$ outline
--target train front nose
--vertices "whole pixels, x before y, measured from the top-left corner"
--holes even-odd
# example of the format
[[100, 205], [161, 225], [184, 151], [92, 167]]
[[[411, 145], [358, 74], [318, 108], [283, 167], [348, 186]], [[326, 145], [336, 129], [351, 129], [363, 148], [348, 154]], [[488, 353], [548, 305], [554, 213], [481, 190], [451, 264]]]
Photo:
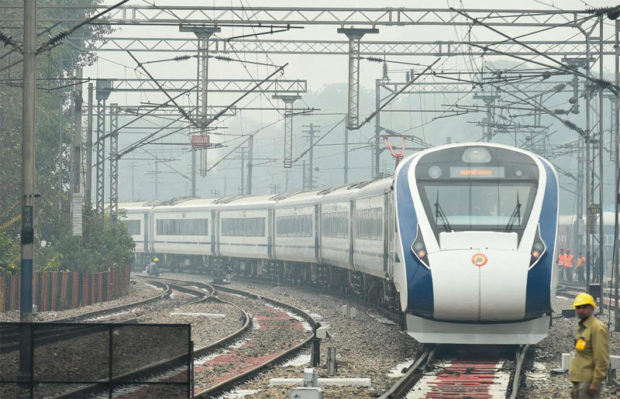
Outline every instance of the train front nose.
[[517, 251], [516, 242], [512, 237], [504, 237], [504, 245], [495, 245], [493, 249], [488, 249], [483, 246], [464, 248], [467, 244], [467, 237], [453, 237], [461, 248], [447, 249], [429, 255], [434, 295], [434, 318], [438, 320], [471, 321], [494, 322], [492, 321], [520, 320], [525, 318], [526, 289], [529, 258], [529, 253], [524, 254]]

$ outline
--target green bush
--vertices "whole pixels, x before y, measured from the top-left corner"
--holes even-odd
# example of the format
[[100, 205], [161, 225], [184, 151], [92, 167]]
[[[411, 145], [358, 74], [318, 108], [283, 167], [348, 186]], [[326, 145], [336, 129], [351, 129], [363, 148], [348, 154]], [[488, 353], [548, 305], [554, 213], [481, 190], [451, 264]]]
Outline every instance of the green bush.
[[16, 242], [9, 237], [6, 233], [0, 231], [0, 275], [9, 275], [14, 273], [19, 270], [20, 250]]
[[83, 221], [83, 235], [80, 237], [72, 235], [71, 226], [67, 224], [64, 228], [57, 229], [43, 248], [38, 251], [36, 264], [43, 270], [67, 270], [81, 272], [93, 272], [104, 271], [115, 266], [123, 266], [132, 262], [133, 258], [132, 252], [135, 245], [131, 237], [128, 233], [125, 224], [121, 222], [112, 223], [106, 214], [103, 231], [101, 227], [101, 217], [96, 215], [93, 210], [85, 210]]

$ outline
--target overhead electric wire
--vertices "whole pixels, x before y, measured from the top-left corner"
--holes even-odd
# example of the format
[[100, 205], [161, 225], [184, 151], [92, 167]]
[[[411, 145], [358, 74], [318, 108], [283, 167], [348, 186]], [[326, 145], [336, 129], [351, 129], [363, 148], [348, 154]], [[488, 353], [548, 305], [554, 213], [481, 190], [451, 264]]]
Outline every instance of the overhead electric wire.
[[[466, 12], [451, 8], [454, 11], [472, 21], [473, 25], [478, 24], [496, 33], [510, 41], [511, 41], [560, 66], [558, 67], [537, 62], [533, 60], [528, 61], [551, 68], [564, 71], [572, 71], [572, 73], [581, 77], [604, 88], [607, 88], [616, 94], [620, 93], [620, 89], [613, 83], [604, 79], [599, 79], [593, 78], [581, 72], [575, 67], [563, 63], [514, 38], [483, 22], [481, 22], [477, 19], [470, 16]], [[489, 50], [502, 54], [521, 59], [523, 58], [516, 56], [516, 55], [498, 51], [490, 48]], [[477, 47], [486, 48], [489, 48], [485, 46], [473, 45]]]

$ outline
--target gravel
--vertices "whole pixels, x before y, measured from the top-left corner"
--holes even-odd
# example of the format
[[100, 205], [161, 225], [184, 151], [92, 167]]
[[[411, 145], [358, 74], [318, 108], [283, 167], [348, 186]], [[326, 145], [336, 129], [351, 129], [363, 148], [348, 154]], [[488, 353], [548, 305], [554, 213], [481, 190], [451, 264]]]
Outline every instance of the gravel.
[[195, 349], [199, 349], [215, 342], [227, 336], [242, 327], [243, 323], [241, 311], [231, 305], [219, 302], [209, 301], [185, 306], [179, 309], [173, 307], [154, 312], [150, 312], [139, 318], [139, 323], [188, 323], [192, 325], [191, 335], [195, 345]]

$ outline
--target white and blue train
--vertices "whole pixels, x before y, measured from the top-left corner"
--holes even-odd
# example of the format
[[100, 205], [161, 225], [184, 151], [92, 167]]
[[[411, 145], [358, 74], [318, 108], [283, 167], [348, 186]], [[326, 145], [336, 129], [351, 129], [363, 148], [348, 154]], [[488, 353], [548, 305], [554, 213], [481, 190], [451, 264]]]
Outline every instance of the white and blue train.
[[537, 155], [515, 148], [495, 144], [469, 143], [435, 147], [415, 154], [403, 160], [392, 177], [320, 191], [275, 195], [183, 200], [170, 204], [129, 203], [118, 206], [125, 211], [124, 220], [136, 244], [136, 257], [158, 256], [173, 268], [198, 267], [218, 273], [232, 273], [315, 284], [349, 291], [400, 309], [409, 334], [422, 343], [503, 344], [532, 344], [546, 337], [550, 322], [556, 282], [553, 262], [558, 220], [558, 186], [556, 174], [551, 164]]

